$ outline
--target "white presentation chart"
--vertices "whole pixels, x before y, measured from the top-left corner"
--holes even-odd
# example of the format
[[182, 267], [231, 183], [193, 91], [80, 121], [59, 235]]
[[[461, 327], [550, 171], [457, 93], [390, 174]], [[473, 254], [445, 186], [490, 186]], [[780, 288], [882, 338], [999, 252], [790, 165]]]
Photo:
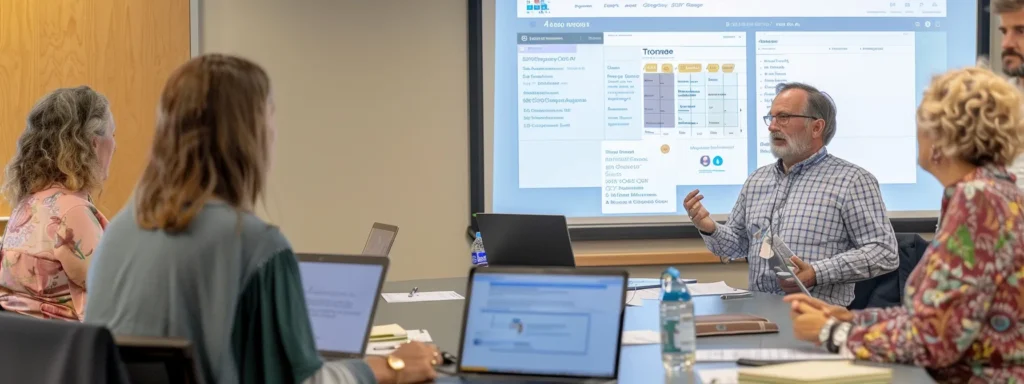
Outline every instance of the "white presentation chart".
[[[675, 188], [679, 185], [739, 185], [747, 177], [747, 52], [745, 32], [606, 32], [594, 43], [579, 41], [574, 44], [518, 44], [519, 136], [519, 188], [555, 188], [602, 187], [604, 213], [667, 213], [676, 211]], [[650, 160], [635, 169], [606, 153], [630, 150]]]
[[[756, 32], [756, 75], [758, 87], [757, 116], [767, 116], [778, 84], [795, 81], [809, 84], [831, 95], [837, 107], [837, 133], [828, 147], [830, 153], [865, 168], [883, 184], [916, 183], [917, 166], [915, 109], [915, 32]], [[770, 153], [767, 127], [758, 131], [757, 163], [760, 167], [776, 160]], [[884, 85], [885, 90], [881, 93], [877, 87], [864, 87], [864, 81]]]

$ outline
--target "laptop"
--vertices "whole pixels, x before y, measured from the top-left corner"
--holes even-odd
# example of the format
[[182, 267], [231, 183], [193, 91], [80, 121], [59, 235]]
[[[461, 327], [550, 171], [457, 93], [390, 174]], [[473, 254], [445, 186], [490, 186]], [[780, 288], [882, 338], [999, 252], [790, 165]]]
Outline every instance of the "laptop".
[[564, 268], [500, 267], [473, 268], [469, 276], [458, 359], [455, 376], [440, 378], [439, 382], [459, 383], [520, 382], [568, 382], [572, 383], [615, 382], [618, 372], [625, 307], [625, 298], [628, 273], [624, 271]]
[[477, 221], [487, 254], [488, 266], [533, 266], [556, 267], [575, 267], [575, 261], [565, 216], [557, 215], [541, 215], [481, 213], [476, 215]]
[[305, 299], [317, 348], [322, 357], [329, 359], [359, 358], [365, 354], [372, 326], [373, 317], [389, 264], [389, 259], [385, 257], [360, 255], [297, 254]]
[[[573, 251], [566, 218], [560, 215], [506, 214], [489, 213], [477, 213], [476, 218], [487, 254], [488, 266], [530, 266], [575, 267], [575, 257]], [[657, 278], [629, 278], [629, 289], [635, 290], [661, 287], [661, 280]], [[688, 279], [687, 283], [696, 282]]]
[[362, 251], [362, 255], [383, 256], [387, 257], [389, 254], [398, 232], [397, 226], [375, 222], [372, 226]]

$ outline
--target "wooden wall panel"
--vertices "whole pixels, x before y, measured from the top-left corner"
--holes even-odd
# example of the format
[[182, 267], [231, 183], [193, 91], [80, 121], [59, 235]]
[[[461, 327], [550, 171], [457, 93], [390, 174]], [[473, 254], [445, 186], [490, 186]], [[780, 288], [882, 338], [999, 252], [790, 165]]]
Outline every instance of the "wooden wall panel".
[[[190, 57], [190, 13], [188, 0], [0, 0], [0, 161], [7, 162], [13, 155], [18, 137], [24, 128], [25, 118], [36, 100], [55, 88], [89, 85], [109, 98], [116, 125], [117, 148], [112, 163], [109, 177], [96, 204], [110, 218], [125, 205], [146, 162], [154, 129], [156, 108], [160, 92], [167, 77]], [[0, 216], [7, 216], [11, 206], [3, 200], [0, 204]]]

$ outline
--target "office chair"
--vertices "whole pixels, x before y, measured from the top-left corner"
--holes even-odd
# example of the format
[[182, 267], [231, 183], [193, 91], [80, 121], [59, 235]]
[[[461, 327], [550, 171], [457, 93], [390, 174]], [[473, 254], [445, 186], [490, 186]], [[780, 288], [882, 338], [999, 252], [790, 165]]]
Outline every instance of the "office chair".
[[123, 363], [126, 368], [131, 382], [135, 384], [166, 384], [177, 383], [194, 384], [203, 383], [195, 362], [195, 355], [192, 344], [189, 340], [173, 338], [127, 336], [114, 336]]

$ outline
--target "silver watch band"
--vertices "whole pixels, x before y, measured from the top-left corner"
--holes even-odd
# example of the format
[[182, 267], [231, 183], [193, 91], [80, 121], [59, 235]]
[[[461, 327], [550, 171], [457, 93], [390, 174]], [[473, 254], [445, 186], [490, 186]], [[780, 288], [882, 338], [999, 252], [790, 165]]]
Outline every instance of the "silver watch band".
[[851, 330], [853, 324], [848, 322], [844, 322], [837, 326], [835, 331], [832, 337], [832, 345], [837, 352], [840, 349], [845, 345], [849, 335], [849, 331]]
[[825, 345], [828, 342], [831, 335], [831, 330], [837, 319], [829, 317], [827, 320], [819, 331], [818, 340], [821, 345]]

